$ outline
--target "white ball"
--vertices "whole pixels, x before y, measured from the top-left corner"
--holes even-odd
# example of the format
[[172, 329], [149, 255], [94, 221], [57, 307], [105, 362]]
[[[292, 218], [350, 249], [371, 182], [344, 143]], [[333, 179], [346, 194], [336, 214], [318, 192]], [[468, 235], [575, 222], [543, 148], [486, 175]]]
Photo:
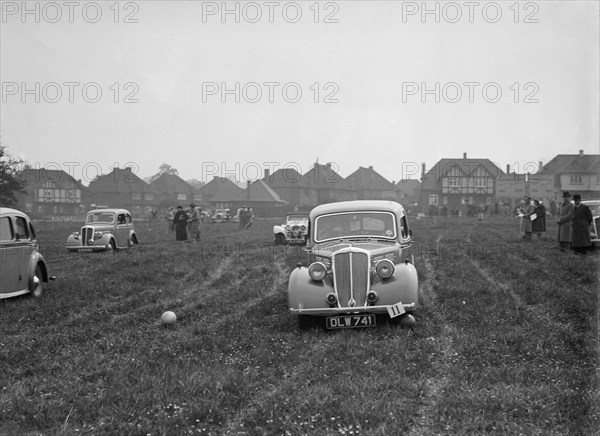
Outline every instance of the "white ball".
[[166, 311], [162, 314], [161, 319], [161, 323], [164, 325], [172, 325], [176, 323], [177, 318], [174, 312], [170, 311]]

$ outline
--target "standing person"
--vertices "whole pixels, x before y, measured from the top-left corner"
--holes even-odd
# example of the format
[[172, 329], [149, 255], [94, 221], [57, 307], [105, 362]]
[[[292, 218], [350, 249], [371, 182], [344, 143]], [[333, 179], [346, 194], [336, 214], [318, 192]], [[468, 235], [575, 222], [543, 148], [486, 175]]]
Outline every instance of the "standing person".
[[531, 216], [535, 213], [535, 208], [531, 199], [531, 198], [526, 196], [524, 199], [525, 200], [522, 212], [523, 216], [522, 227], [523, 235], [523, 239], [530, 240], [532, 239], [532, 223]]
[[168, 227], [169, 231], [174, 231], [175, 227], [174, 222], [174, 218], [175, 214], [172, 207], [169, 207], [169, 208], [165, 214], [165, 219], [166, 219], [168, 223]]
[[571, 238], [571, 229], [570, 222], [572, 218], [571, 213], [573, 206], [570, 200], [571, 194], [566, 190], [563, 194], [563, 199], [558, 208], [558, 217], [556, 223], [559, 225], [557, 238], [561, 251], [563, 251], [570, 248]]
[[239, 220], [240, 218], [239, 225], [239, 230], [241, 230], [245, 228], [248, 218], [248, 211], [247, 206], [244, 205], [242, 209], [240, 210], [239, 215]]
[[573, 196], [574, 206], [571, 211], [572, 241], [572, 248], [575, 253], [582, 254], [586, 254], [591, 245], [590, 233], [589, 228], [592, 222], [592, 215], [591, 211], [587, 205], [581, 203], [581, 196], [577, 194]]
[[539, 240], [541, 240], [542, 233], [546, 231], [546, 209], [543, 203], [539, 200], [534, 200], [534, 206], [535, 208], [534, 213], [536, 217], [532, 222], [532, 232], [537, 234]]
[[199, 213], [194, 203], [190, 203], [190, 210], [188, 224], [190, 237], [194, 239], [194, 243], [200, 239], [200, 229], [199, 225], [200, 219]]
[[176, 241], [183, 241], [187, 240], [187, 229], [188, 215], [181, 205], [179, 205], [176, 212], [174, 217], [174, 221], [176, 229]]

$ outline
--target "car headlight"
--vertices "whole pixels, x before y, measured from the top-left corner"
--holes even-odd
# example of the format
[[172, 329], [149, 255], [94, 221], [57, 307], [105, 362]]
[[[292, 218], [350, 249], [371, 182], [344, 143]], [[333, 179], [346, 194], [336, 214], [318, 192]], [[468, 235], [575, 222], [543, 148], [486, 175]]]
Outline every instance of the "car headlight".
[[376, 271], [379, 276], [384, 279], [386, 279], [390, 277], [394, 274], [395, 268], [393, 262], [392, 262], [388, 259], [384, 259], [380, 261], [379, 261], [376, 266]]
[[96, 232], [94, 233], [95, 239], [97, 239], [101, 238], [102, 234], [101, 232]]
[[324, 279], [327, 273], [327, 269], [325, 265], [321, 262], [314, 262], [309, 266], [308, 271], [309, 275], [313, 281], [320, 281]]

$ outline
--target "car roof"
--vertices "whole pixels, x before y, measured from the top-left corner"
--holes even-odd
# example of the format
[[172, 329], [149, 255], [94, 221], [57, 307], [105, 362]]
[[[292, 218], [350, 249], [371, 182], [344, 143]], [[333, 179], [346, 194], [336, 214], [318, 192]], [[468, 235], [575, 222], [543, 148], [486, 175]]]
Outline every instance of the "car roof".
[[396, 213], [404, 213], [404, 208], [399, 203], [391, 201], [381, 200], [357, 200], [353, 201], [349, 201], [329, 203], [317, 206], [311, 210], [310, 215], [311, 221], [318, 216], [331, 213], [348, 212], [373, 211], [378, 211]]
[[88, 211], [87, 214], [94, 213], [125, 213], [129, 214], [129, 211], [125, 209], [115, 208], [105, 208], [101, 209], [96, 209]]
[[29, 220], [29, 216], [25, 213], [16, 209], [7, 207], [0, 207], [0, 215], [16, 215], [25, 217]]

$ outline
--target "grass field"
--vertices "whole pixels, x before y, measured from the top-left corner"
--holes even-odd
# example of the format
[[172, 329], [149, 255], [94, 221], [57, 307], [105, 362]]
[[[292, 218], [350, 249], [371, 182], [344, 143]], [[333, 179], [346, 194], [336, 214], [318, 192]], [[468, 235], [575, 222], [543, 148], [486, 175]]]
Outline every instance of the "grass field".
[[[0, 434], [213, 435], [466, 435], [600, 435], [599, 293], [599, 254], [581, 257], [557, 250], [552, 222], [542, 241], [520, 242], [516, 219], [429, 218], [411, 221], [415, 243], [411, 249], [419, 273], [421, 300], [416, 329], [408, 330], [384, 323], [370, 329], [328, 332], [319, 329], [301, 332], [286, 306], [287, 276], [296, 263], [307, 261], [301, 249], [272, 246], [272, 221], [259, 219], [249, 231], [238, 231], [234, 224], [204, 224], [201, 243], [176, 243], [164, 223], [135, 223], [142, 245], [126, 251], [96, 254], [67, 254], [63, 245], [74, 224], [37, 222], [41, 248], [57, 281], [48, 285], [42, 299], [20, 298], [0, 301]], [[158, 322], [164, 310], [173, 310], [179, 319], [174, 326], [164, 327]]]

